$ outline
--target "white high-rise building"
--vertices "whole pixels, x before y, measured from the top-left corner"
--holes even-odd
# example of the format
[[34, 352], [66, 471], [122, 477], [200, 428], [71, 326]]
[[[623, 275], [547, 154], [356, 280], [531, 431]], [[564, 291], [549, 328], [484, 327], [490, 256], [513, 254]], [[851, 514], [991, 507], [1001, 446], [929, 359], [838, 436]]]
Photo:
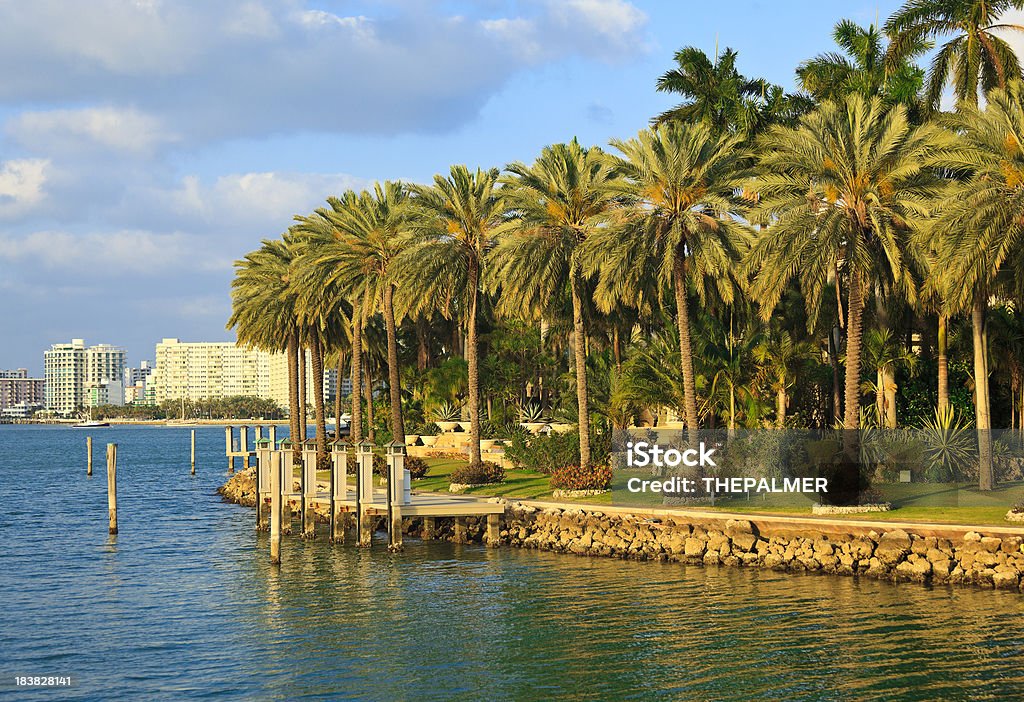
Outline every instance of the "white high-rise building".
[[[110, 404], [123, 404], [123, 386], [121, 382], [126, 362], [126, 352], [123, 348], [105, 344], [86, 347], [83, 339], [74, 339], [69, 343], [54, 344], [44, 355], [45, 377], [45, 404], [47, 409], [63, 414], [70, 414], [82, 407], [92, 406], [102, 397]], [[115, 395], [112, 402], [107, 390], [101, 393], [96, 390], [101, 385], [107, 388], [114, 383]], [[119, 393], [115, 388], [122, 388]]]
[[[166, 338], [156, 345], [155, 369], [146, 381], [145, 394], [146, 400], [155, 404], [183, 399], [197, 400], [239, 396], [257, 397], [272, 400], [285, 411], [289, 404], [287, 355], [251, 349], [232, 342], [185, 342], [172, 338]], [[307, 403], [312, 405], [314, 388], [309, 353], [306, 358]], [[333, 398], [333, 375], [325, 371], [324, 393], [326, 398]], [[343, 393], [351, 389], [351, 382], [343, 381], [342, 387]]]

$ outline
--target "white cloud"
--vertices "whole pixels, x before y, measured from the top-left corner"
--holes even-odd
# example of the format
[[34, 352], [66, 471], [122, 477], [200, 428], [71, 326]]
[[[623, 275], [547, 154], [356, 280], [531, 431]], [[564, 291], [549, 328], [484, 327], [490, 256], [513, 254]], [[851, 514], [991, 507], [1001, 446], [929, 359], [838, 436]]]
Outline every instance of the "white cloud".
[[211, 235], [223, 237], [228, 234], [241, 233], [252, 241], [282, 233], [291, 223], [294, 214], [305, 214], [324, 204], [328, 196], [340, 194], [348, 189], [361, 189], [370, 185], [367, 180], [344, 174], [291, 173], [283, 172], [252, 172], [224, 175], [207, 184], [195, 175], [184, 177], [178, 185], [170, 189], [153, 186], [130, 192], [126, 198], [126, 208], [120, 216], [141, 222], [144, 218], [155, 216], [159, 221], [172, 224], [177, 228], [204, 231], [211, 227], [217, 228]]
[[302, 0], [223, 0], [217, 3], [96, 0], [90, 3], [43, 0], [24, 3], [0, 2], [0, 106], [32, 105], [35, 111], [102, 105], [151, 117], [161, 124], [171, 124], [187, 143], [201, 143], [226, 137], [260, 136], [290, 130], [388, 134], [453, 130], [473, 119], [488, 99], [516, 73], [536, 63], [580, 55], [605, 59], [643, 51], [646, 16], [626, 0], [530, 0], [484, 6], [509, 10], [496, 16], [480, 16], [480, 9], [469, 2], [465, 15], [442, 13], [437, 3], [393, 3], [382, 17], [343, 16], [310, 7]]
[[47, 180], [47, 172], [51, 162], [46, 159], [17, 159], [3, 162], [0, 166], [0, 217], [11, 218], [22, 216], [34, 209], [45, 197], [44, 186]]
[[95, 147], [132, 154], [148, 154], [158, 146], [176, 141], [178, 137], [160, 123], [159, 119], [132, 108], [97, 107], [91, 108], [23, 112], [8, 122], [6, 128], [8, 135], [25, 147], [37, 150], [45, 150], [51, 153], [74, 151]]
[[198, 238], [180, 233], [164, 234], [142, 231], [125, 231], [79, 234], [63, 231], [37, 231], [23, 237], [0, 236], [0, 259], [39, 265], [49, 269], [62, 269], [76, 272], [85, 278], [118, 278], [159, 273], [176, 267], [207, 247]]

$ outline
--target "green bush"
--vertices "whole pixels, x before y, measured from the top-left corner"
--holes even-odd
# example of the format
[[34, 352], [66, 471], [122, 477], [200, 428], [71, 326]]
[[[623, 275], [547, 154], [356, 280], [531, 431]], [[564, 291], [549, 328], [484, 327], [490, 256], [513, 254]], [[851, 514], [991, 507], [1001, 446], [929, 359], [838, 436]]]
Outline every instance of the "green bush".
[[410, 473], [412, 479], [418, 479], [424, 477], [428, 473], [429, 467], [426, 461], [419, 457], [413, 456], [407, 456], [404, 463], [405, 467]]
[[[428, 465], [422, 458], [411, 456], [406, 456], [404, 463], [405, 469], [409, 470], [412, 478], [415, 479], [420, 478], [426, 475], [429, 469]], [[382, 455], [375, 453], [373, 457], [373, 473], [378, 476], [387, 477], [387, 459]], [[350, 466], [354, 467], [354, 463], [350, 462]]]
[[552, 472], [550, 480], [550, 486], [555, 489], [570, 490], [606, 490], [610, 488], [612, 480], [612, 470], [610, 466], [592, 466], [584, 469], [579, 466], [566, 466]]
[[484, 461], [479, 463], [471, 464], [453, 470], [450, 475], [450, 482], [454, 484], [477, 485], [502, 483], [505, 478], [505, 469], [494, 462]]
[[548, 474], [562, 468], [580, 463], [579, 446], [579, 437], [577, 432], [531, 436], [521, 433], [515, 433], [505, 449], [505, 455], [518, 468]]

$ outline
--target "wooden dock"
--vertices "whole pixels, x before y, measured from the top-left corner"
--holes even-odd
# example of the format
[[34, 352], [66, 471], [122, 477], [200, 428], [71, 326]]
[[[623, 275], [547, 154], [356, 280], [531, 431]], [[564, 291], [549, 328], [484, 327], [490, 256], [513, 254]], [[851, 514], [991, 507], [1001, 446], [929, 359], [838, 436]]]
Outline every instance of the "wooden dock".
[[465, 532], [467, 517], [487, 517], [487, 545], [497, 546], [503, 505], [483, 499], [462, 495], [412, 494], [409, 472], [404, 468], [406, 446], [397, 442], [387, 445], [385, 486], [378, 486], [373, 470], [373, 445], [366, 441], [353, 447], [343, 440], [331, 443], [329, 481], [317, 481], [317, 443], [310, 438], [297, 447], [288, 438], [276, 443], [273, 426], [269, 436], [263, 437], [258, 426], [254, 450], [247, 448], [247, 427], [240, 428], [238, 442], [233, 442], [233, 427], [226, 428], [226, 451], [231, 469], [236, 458], [242, 458], [244, 467], [255, 460], [257, 493], [256, 528], [269, 531], [271, 536], [271, 562], [280, 562], [280, 536], [291, 533], [293, 504], [298, 504], [302, 538], [316, 538], [315, 507], [325, 507], [330, 517], [329, 535], [332, 543], [344, 543], [350, 534], [358, 546], [371, 547], [374, 525], [384, 516], [390, 551], [402, 551], [402, 517], [418, 517], [424, 519], [424, 539], [432, 536], [435, 517], [454, 518], [456, 533]]

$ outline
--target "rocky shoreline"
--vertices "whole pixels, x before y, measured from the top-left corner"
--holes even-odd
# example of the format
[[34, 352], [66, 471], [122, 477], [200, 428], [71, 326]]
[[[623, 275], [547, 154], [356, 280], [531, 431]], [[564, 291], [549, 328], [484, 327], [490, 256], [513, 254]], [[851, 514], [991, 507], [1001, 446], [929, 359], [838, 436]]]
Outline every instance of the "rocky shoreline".
[[[974, 586], [1024, 592], [1024, 539], [1020, 536], [986, 536], [978, 532], [968, 532], [960, 539], [941, 538], [896, 528], [881, 533], [843, 534], [801, 528], [797, 534], [758, 524], [758, 519], [695, 519], [687, 515], [650, 517], [630, 514], [607, 514], [599, 509], [543, 507], [491, 497], [506, 506], [499, 537], [503, 545], [582, 555], [701, 564], [762, 568], [783, 571], [862, 576], [892, 581]], [[235, 474], [219, 491], [227, 501], [255, 507], [254, 475], [252, 470]], [[483, 543], [486, 529], [485, 520], [466, 517], [463, 541]], [[456, 540], [455, 519], [436, 518], [434, 539]], [[410, 536], [421, 536], [424, 526], [420, 518], [403, 519], [403, 531]], [[326, 521], [327, 513], [318, 513], [318, 521]]]

